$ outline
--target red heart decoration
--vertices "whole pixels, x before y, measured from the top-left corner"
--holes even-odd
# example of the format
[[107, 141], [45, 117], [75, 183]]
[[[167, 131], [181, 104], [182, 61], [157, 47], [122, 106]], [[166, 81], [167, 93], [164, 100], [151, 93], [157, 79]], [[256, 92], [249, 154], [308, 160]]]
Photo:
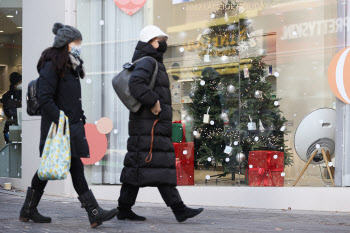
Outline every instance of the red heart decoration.
[[131, 16], [132, 15], [142, 8], [143, 5], [145, 4], [147, 0], [114, 0], [114, 2], [122, 11]]

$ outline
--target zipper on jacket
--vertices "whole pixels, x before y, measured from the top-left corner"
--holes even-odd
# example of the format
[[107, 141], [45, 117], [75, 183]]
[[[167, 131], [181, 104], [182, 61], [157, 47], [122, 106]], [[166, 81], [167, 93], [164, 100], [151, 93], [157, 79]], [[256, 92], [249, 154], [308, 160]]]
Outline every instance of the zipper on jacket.
[[34, 194], [35, 191], [33, 189], [32, 195], [30, 200], [29, 205], [27, 212], [28, 215], [29, 213], [29, 212], [32, 201]]

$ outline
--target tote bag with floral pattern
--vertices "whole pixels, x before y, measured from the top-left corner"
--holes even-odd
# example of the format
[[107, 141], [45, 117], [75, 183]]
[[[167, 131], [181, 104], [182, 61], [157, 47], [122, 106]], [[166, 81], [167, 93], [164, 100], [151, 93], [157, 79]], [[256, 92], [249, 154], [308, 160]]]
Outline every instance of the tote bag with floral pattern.
[[40, 180], [58, 180], [66, 178], [71, 164], [70, 136], [68, 117], [64, 113], [63, 111], [60, 111], [60, 117], [57, 131], [57, 125], [54, 123], [52, 123], [45, 143], [41, 160], [40, 166], [38, 172], [38, 176]]

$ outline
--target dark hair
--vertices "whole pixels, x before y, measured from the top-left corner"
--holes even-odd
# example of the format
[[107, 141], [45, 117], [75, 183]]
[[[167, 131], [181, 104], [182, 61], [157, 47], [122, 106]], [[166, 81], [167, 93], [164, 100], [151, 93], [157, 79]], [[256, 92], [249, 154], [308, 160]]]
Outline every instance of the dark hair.
[[[54, 67], [57, 74], [60, 78], [63, 78], [66, 70], [67, 70], [67, 68], [71, 66], [71, 63], [69, 59], [69, 50], [68, 52], [69, 47], [68, 44], [63, 47], [60, 48], [50, 47], [44, 50], [38, 62], [37, 68], [42, 68], [47, 61], [52, 61]], [[79, 74], [80, 77], [84, 79], [85, 75], [84, 69], [80, 69]]]

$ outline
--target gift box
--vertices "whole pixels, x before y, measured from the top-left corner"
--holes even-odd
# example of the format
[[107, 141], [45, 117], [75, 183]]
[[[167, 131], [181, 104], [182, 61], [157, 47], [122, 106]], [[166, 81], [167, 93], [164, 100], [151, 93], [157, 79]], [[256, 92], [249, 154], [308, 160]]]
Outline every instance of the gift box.
[[177, 143], [173, 143], [176, 157], [176, 164], [177, 180], [177, 184], [180, 185], [194, 185], [194, 142], [186, 142], [186, 135], [184, 131], [182, 133], [182, 137], [181, 141], [184, 141]]
[[[172, 125], [172, 141], [177, 143], [184, 142], [193, 142], [194, 137], [192, 131], [192, 125], [189, 123], [183, 123], [180, 121], [174, 121]], [[185, 134], [186, 141], [183, 141], [183, 134]]]
[[284, 175], [285, 177], [284, 168], [284, 153], [277, 151], [250, 151], [248, 159], [248, 174], [249, 186], [284, 186]]

